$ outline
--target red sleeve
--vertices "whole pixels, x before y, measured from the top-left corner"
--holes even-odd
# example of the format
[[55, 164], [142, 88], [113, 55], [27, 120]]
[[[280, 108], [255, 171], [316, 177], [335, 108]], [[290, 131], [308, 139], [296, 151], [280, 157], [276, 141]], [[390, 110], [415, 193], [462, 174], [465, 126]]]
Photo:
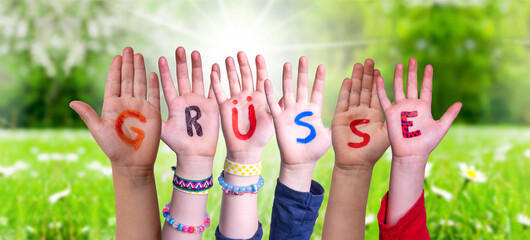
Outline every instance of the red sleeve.
[[381, 206], [377, 217], [378, 219], [380, 233], [379, 235], [379, 239], [384, 240], [414, 239], [424, 239], [429, 240], [430, 238], [426, 223], [426, 214], [424, 198], [424, 194], [422, 193], [418, 200], [412, 207], [395, 225], [391, 226], [386, 224], [387, 203], [387, 192], [381, 202]]

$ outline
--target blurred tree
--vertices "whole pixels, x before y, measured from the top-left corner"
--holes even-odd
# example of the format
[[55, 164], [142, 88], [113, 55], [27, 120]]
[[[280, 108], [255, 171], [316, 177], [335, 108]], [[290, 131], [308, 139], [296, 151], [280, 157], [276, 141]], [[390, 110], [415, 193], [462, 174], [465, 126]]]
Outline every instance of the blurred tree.
[[119, 50], [112, 44], [119, 34], [116, 30], [117, 19], [108, 12], [112, 4], [105, 1], [70, 1], [64, 0], [54, 1], [8, 0], [1, 3], [0, 10], [0, 55], [2, 55], [2, 75], [0, 94], [0, 121], [11, 126], [41, 127], [66, 126], [79, 126], [83, 124], [67, 105], [72, 99], [80, 99], [97, 105], [101, 105], [101, 97], [104, 81], [93, 81], [101, 78], [108, 65], [109, 52], [115, 53]]

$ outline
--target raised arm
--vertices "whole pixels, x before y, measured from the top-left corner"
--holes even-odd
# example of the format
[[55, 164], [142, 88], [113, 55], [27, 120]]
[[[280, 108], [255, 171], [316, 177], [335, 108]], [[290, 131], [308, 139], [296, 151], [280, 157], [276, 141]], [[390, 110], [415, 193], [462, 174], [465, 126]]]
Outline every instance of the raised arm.
[[168, 120], [162, 123], [162, 139], [176, 154], [176, 165], [174, 169], [173, 188], [172, 200], [169, 204], [169, 214], [167, 214], [162, 233], [163, 239], [201, 239], [203, 233], [210, 224], [206, 214], [206, 208], [209, 189], [213, 181], [212, 172], [213, 162], [217, 144], [219, 131], [219, 113], [212, 87], [206, 97], [203, 79], [201, 57], [199, 52], [195, 51], [191, 53], [191, 86], [188, 71], [185, 48], [180, 47], [175, 51], [178, 93], [172, 80], [167, 61], [163, 56], [159, 60], [159, 68], [164, 95], [168, 106], [169, 113]]
[[364, 239], [366, 206], [373, 167], [383, 154], [389, 145], [385, 123], [383, 119], [383, 112], [378, 99], [374, 80], [381, 75], [378, 69], [374, 69], [374, 62], [368, 58], [363, 65], [359, 63], [354, 65], [351, 79], [345, 79], [342, 84], [336, 109], [332, 124], [332, 133], [333, 147], [335, 151], [335, 161], [329, 199], [325, 219], [323, 233], [323, 239]]
[[393, 155], [385, 221], [387, 226], [393, 226], [407, 213], [422, 196], [424, 179], [425, 166], [430, 154], [437, 146], [446, 134], [463, 105], [459, 103], [453, 104], [439, 120], [434, 120], [431, 114], [431, 101], [433, 70], [432, 65], [426, 65], [419, 97], [417, 87], [417, 62], [415, 58], [410, 58], [407, 77], [407, 94], [406, 98], [403, 88], [403, 64], [398, 63], [395, 69], [394, 82], [394, 100], [392, 104], [387, 97], [382, 76], [377, 78], [378, 95], [387, 121], [389, 138]]
[[160, 239], [161, 234], [159, 220], [158, 205], [153, 167], [156, 157], [160, 140], [161, 125], [158, 80], [156, 73], [149, 74], [149, 96], [147, 96], [146, 76], [143, 58], [141, 54], [133, 54], [133, 48], [125, 48], [122, 56], [115, 56], [111, 64], [108, 74], [101, 119], [90, 106], [83, 102], [74, 101], [69, 104], [80, 116], [86, 124], [97, 143], [110, 160], [112, 167], [116, 209], [116, 239]]
[[[216, 99], [219, 105], [223, 133], [227, 148], [224, 176], [219, 181], [224, 192], [222, 199], [218, 236], [240, 239], [246, 239], [260, 234], [257, 209], [257, 191], [263, 184], [259, 174], [261, 170], [260, 166], [262, 149], [273, 135], [273, 127], [272, 118], [267, 106], [264, 90], [264, 82], [267, 76], [265, 61], [260, 55], [256, 57], [257, 80], [255, 89], [251, 70], [246, 55], [240, 51], [237, 56], [241, 75], [241, 82], [237, 73], [234, 60], [229, 56], [226, 60], [226, 67], [230, 91], [230, 98], [226, 97], [220, 83], [220, 73], [218, 65], [213, 66], [211, 77]], [[260, 171], [250, 171], [250, 168], [257, 169]], [[247, 168], [240, 172], [239, 167], [243, 168]]]
[[324, 127], [321, 117], [324, 88], [325, 70], [323, 65], [318, 66], [310, 99], [308, 95], [308, 61], [306, 57], [301, 57], [299, 61], [296, 97], [292, 87], [292, 68], [290, 63], [285, 63], [283, 71], [283, 99], [281, 103], [277, 102], [273, 90], [272, 82], [266, 79], [265, 86], [267, 100], [273, 116], [277, 140], [281, 155], [281, 165], [278, 185], [275, 192], [275, 196], [271, 219], [270, 239], [309, 239], [312, 233], [315, 222], [318, 216], [318, 211], [323, 200], [324, 190], [319, 184], [311, 180], [314, 169], [317, 162], [329, 148], [331, 144], [330, 129]]

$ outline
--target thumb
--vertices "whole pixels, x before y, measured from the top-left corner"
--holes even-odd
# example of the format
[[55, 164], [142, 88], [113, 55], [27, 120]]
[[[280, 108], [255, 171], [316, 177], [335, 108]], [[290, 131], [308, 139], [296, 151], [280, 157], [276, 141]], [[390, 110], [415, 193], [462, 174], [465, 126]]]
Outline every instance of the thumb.
[[440, 119], [439, 121], [444, 131], [447, 132], [450, 127], [457, 116], [463, 105], [462, 103], [458, 102], [456, 103], [455, 103], [451, 106], [448, 109]]
[[99, 126], [100, 122], [100, 119], [96, 112], [87, 104], [83, 102], [79, 101], [72, 101], [69, 105], [81, 118], [87, 126], [91, 132], [95, 131]]

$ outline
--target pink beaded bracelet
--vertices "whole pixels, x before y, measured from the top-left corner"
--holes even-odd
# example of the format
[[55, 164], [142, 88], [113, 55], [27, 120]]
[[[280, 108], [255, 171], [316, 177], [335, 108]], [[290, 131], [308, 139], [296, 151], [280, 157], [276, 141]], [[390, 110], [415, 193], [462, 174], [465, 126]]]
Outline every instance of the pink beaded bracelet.
[[206, 211], [205, 215], [205, 219], [202, 225], [196, 226], [189, 226], [177, 223], [170, 215], [169, 213], [169, 209], [170, 203], [167, 203], [164, 207], [162, 213], [163, 211], [163, 216], [170, 225], [174, 228], [184, 232], [190, 233], [199, 232], [201, 233], [207, 229], [210, 225], [210, 217]]

